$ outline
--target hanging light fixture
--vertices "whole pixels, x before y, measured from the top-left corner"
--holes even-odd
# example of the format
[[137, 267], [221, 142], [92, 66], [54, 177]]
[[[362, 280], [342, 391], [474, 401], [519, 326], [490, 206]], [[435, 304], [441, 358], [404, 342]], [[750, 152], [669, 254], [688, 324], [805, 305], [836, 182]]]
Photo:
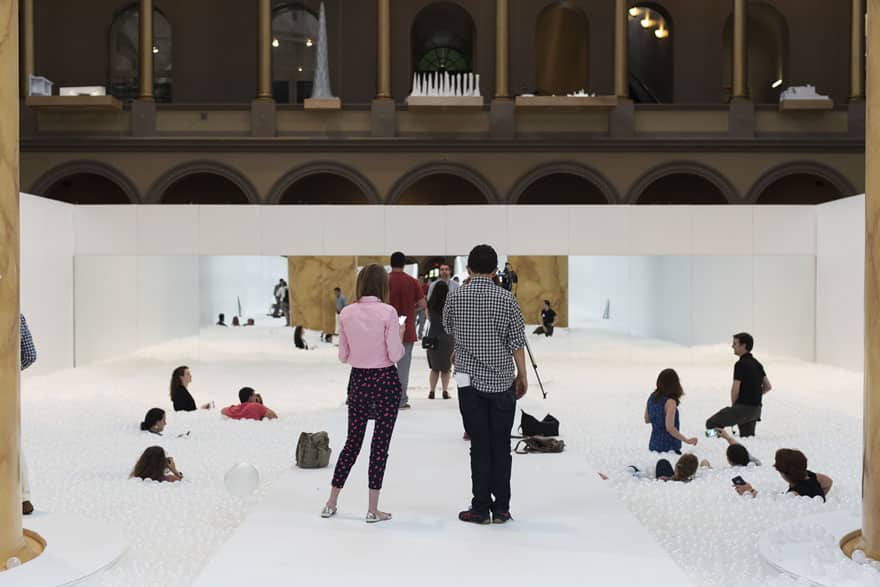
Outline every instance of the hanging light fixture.
[[280, 42], [278, 38], [273, 38], [272, 42], [272, 46], [276, 48], [277, 48], [280, 46]]
[[152, 53], [154, 54], [158, 54], [159, 52], [159, 50], [157, 46], [153, 45], [152, 48]]
[[659, 39], [664, 39], [669, 36], [669, 32], [665, 25], [665, 21], [660, 20], [659, 28], [657, 28], [654, 32], [655, 37]]
[[776, 81], [772, 83], [771, 88], [775, 89], [776, 88], [780, 87], [783, 83], [783, 80], [781, 79], [777, 79]]
[[641, 26], [646, 29], [651, 28], [657, 25], [657, 21], [651, 18], [650, 10], [646, 9], [645, 13], [645, 17], [640, 22]]
[[298, 72], [303, 72], [303, 67], [301, 66], [300, 65], [297, 69]]
[[630, 16], [634, 18], [640, 16], [642, 12], [640, 8], [636, 7], [631, 7], [628, 12]]
[[311, 38], [307, 38], [305, 45], [308, 47], [309, 47], [313, 46], [313, 42]]

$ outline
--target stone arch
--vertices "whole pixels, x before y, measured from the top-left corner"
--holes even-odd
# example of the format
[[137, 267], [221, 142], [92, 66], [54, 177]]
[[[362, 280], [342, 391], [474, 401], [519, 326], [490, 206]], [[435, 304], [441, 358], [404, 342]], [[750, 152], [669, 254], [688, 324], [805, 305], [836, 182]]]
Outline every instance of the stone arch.
[[506, 203], [517, 204], [528, 189], [536, 182], [553, 175], [569, 175], [577, 177], [590, 183], [600, 192], [605, 199], [605, 203], [613, 204], [620, 201], [620, 196], [611, 182], [602, 174], [593, 168], [580, 163], [560, 161], [542, 164], [532, 169], [518, 179], [509, 193]]
[[804, 175], [813, 176], [830, 183], [841, 198], [858, 193], [854, 185], [843, 175], [838, 171], [822, 163], [811, 161], [796, 161], [779, 165], [764, 173], [751, 187], [746, 197], [746, 203], [753, 204], [758, 204], [763, 194], [776, 182], [797, 175]]
[[638, 204], [645, 190], [657, 181], [673, 175], [686, 175], [700, 178], [715, 187], [729, 204], [739, 203], [741, 201], [735, 186], [722, 174], [715, 169], [700, 163], [685, 161], [677, 161], [662, 164], [648, 171], [639, 178], [629, 191], [625, 203], [632, 204]]
[[[400, 178], [393, 186], [386, 200], [386, 204], [393, 205], [399, 204], [406, 191], [414, 186], [420, 181], [436, 175], [446, 175], [456, 177], [469, 183], [480, 192], [485, 200], [482, 204], [495, 204], [500, 202], [496, 192], [492, 185], [479, 173], [470, 167], [456, 163], [442, 162], [444, 163], [429, 163], [413, 169]], [[441, 201], [437, 205], [444, 205]]]
[[136, 204], [141, 201], [139, 193], [133, 182], [124, 174], [114, 167], [103, 162], [91, 160], [75, 160], [56, 166], [38, 178], [30, 187], [28, 192], [37, 195], [43, 195], [47, 192], [58, 182], [73, 175], [86, 174], [95, 175], [111, 181], [126, 195], [130, 203]]
[[316, 161], [296, 168], [286, 174], [275, 183], [269, 193], [267, 204], [280, 204], [285, 193], [298, 182], [309, 177], [319, 175], [332, 175], [340, 177], [348, 181], [361, 191], [365, 199], [364, 203], [373, 204], [379, 204], [380, 200], [378, 192], [372, 183], [359, 171], [352, 167], [331, 161]]
[[193, 161], [183, 163], [167, 171], [154, 182], [150, 189], [145, 203], [156, 204], [162, 203], [162, 199], [167, 190], [179, 181], [193, 175], [200, 174], [214, 175], [229, 181], [239, 189], [246, 199], [248, 204], [259, 204], [260, 200], [257, 190], [245, 176], [235, 168], [220, 162], [207, 160]]
[[534, 25], [534, 33], [536, 68], [535, 75], [535, 93], [546, 95], [562, 95], [581, 90], [590, 91], [590, 22], [588, 16], [580, 6], [568, 1], [557, 1], [547, 5], [539, 12]]
[[410, 76], [417, 72], [448, 71], [452, 73], [465, 73], [474, 71], [476, 59], [477, 43], [477, 29], [474, 16], [465, 4], [447, 0], [442, 0], [425, 5], [415, 14], [409, 27], [410, 51]]

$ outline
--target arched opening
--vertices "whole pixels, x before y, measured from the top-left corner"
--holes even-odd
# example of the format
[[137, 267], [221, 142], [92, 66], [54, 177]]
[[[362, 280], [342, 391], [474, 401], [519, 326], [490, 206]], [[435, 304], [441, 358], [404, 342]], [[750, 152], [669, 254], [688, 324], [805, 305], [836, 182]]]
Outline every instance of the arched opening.
[[232, 180], [213, 173], [198, 172], [187, 175], [173, 182], [163, 193], [160, 200], [164, 204], [234, 205], [241, 204], [250, 204], [246, 195]]
[[[788, 29], [785, 19], [777, 9], [770, 5], [763, 3], [749, 3], [748, 28], [748, 81], [750, 98], [756, 103], [777, 103], [780, 93], [786, 88], [790, 81], [787, 77], [788, 63]], [[732, 91], [732, 65], [733, 19], [732, 14], [726, 21], [723, 34], [723, 75], [724, 99], [729, 101]]]
[[[110, 26], [109, 75], [109, 92], [118, 99], [128, 101], [137, 98], [139, 91], [139, 4], [132, 4], [117, 12]], [[152, 47], [153, 65], [153, 95], [156, 102], [170, 102], [172, 98], [172, 33], [170, 23], [158, 9], [153, 9], [153, 43]]]
[[851, 195], [840, 193], [839, 189], [831, 182], [820, 176], [807, 173], [796, 173], [778, 179], [769, 185], [758, 197], [756, 204], [773, 205], [817, 205]]
[[628, 66], [630, 95], [636, 103], [673, 103], [674, 97], [673, 24], [668, 12], [661, 5], [651, 2], [640, 2], [628, 10]]
[[727, 204], [728, 202], [723, 192], [712, 182], [700, 176], [688, 173], [673, 173], [656, 179], [645, 188], [639, 196], [637, 203], [644, 205], [714, 205]]
[[272, 25], [272, 62], [273, 96], [276, 102], [282, 104], [296, 103], [301, 105], [307, 97], [311, 96], [316, 64], [316, 54], [319, 23], [316, 15], [300, 3], [275, 2], [273, 6]]
[[412, 71], [422, 73], [435, 72], [468, 73], [473, 71], [475, 39], [475, 25], [469, 13], [459, 5], [449, 2], [439, 2], [428, 5], [419, 12], [413, 22], [411, 30], [411, 45]]
[[606, 204], [609, 203], [602, 191], [592, 182], [585, 178], [569, 173], [553, 173], [535, 180], [523, 191], [517, 203], [528, 205], [583, 205]]
[[487, 198], [479, 188], [468, 180], [460, 176], [448, 173], [436, 173], [421, 178], [410, 185], [402, 191], [399, 199], [396, 203], [400, 205], [473, 205], [488, 204]]
[[103, 176], [92, 173], [74, 173], [56, 181], [40, 195], [55, 200], [72, 204], [95, 205], [122, 204], [131, 204], [132, 202], [124, 190], [115, 182]]
[[297, 180], [284, 191], [279, 201], [280, 204], [308, 205], [338, 205], [369, 204], [368, 198], [361, 188], [347, 178], [333, 173], [314, 173]]
[[581, 90], [589, 91], [589, 24], [587, 16], [581, 9], [566, 2], [556, 2], [543, 9], [537, 19], [535, 39], [536, 55], [536, 84], [535, 93], [541, 95], [564, 95]]

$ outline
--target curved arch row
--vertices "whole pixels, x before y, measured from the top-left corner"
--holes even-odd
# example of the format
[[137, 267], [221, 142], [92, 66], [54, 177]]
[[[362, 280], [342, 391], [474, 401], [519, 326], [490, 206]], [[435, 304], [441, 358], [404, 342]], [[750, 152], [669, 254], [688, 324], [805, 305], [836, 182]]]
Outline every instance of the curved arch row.
[[[91, 160], [76, 160], [56, 166], [38, 178], [30, 187], [28, 191], [33, 194], [71, 203], [108, 204], [130, 203], [135, 204], [142, 202], [136, 186], [124, 174], [114, 167], [102, 162]], [[104, 200], [93, 195], [85, 201], [71, 201], [67, 198], [61, 197], [60, 193], [56, 191], [61, 183], [77, 176], [81, 177], [86, 176], [98, 178], [107, 182], [119, 190], [126, 200], [121, 202], [116, 197]]]
[[179, 165], [167, 171], [154, 182], [150, 189], [145, 203], [240, 204], [259, 204], [260, 200], [256, 188], [243, 174], [233, 167], [214, 161], [194, 161]]

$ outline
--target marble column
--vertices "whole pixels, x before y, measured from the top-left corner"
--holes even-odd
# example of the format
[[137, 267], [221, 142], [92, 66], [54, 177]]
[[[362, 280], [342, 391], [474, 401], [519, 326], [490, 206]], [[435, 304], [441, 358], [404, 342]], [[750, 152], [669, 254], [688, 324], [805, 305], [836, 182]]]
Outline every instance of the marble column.
[[20, 94], [26, 98], [29, 93], [29, 77], [34, 74], [35, 69], [34, 50], [34, 0], [22, 0], [21, 5], [22, 33], [23, 35], [21, 47], [21, 71]]
[[865, 53], [866, 31], [865, 26], [866, 0], [851, 0], [851, 39], [850, 62], [850, 101], [864, 101], [865, 95], [864, 77], [865, 73]]
[[749, 99], [748, 79], [748, 0], [734, 0], [734, 8], [733, 21], [734, 25], [733, 36], [733, 50], [732, 99]]
[[495, 98], [509, 98], [509, 19], [508, 0], [496, 0], [496, 65]]
[[562, 328], [568, 327], [568, 289], [569, 281], [567, 256], [510, 256], [507, 260], [517, 274], [518, 282], [515, 291], [526, 324], [540, 324], [540, 314], [543, 300], [549, 300], [553, 309], [557, 313], [555, 325]]
[[377, 98], [383, 98], [387, 99], [392, 97], [391, 88], [391, 31], [390, 0], [378, 0], [378, 21], [377, 25], [378, 35], [377, 41], [378, 45], [377, 49]]
[[869, 61], [867, 77], [867, 98], [866, 178], [865, 321], [864, 410], [863, 418], [864, 436], [862, 530], [865, 552], [870, 557], [880, 561], [880, 248], [880, 150], [880, 0], [869, 0], [869, 18], [873, 25], [868, 27], [868, 45]]
[[138, 100], [153, 101], [153, 96], [153, 14], [153, 0], [140, 0], [139, 23], [139, 89]]
[[258, 87], [257, 100], [267, 101], [272, 100], [272, 59], [271, 0], [259, 0], [258, 5]]
[[19, 460], [20, 422], [19, 386], [20, 370], [19, 312], [19, 106], [18, 1], [2, 0], [0, 4], [0, 569], [4, 568], [7, 558], [18, 555], [25, 544], [22, 529]]
[[628, 66], [628, 0], [615, 0], [614, 29], [614, 73], [615, 95], [619, 98], [629, 98]]

